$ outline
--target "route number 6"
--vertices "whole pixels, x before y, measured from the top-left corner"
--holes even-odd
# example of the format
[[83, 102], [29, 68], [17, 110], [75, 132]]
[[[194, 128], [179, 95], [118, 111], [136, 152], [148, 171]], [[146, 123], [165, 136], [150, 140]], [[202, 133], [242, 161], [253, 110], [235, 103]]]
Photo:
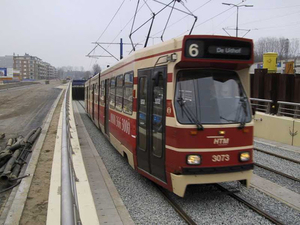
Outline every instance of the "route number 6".
[[198, 48], [200, 47], [196, 44], [191, 44], [189, 48], [189, 54], [191, 57], [195, 57], [198, 56], [199, 52]]

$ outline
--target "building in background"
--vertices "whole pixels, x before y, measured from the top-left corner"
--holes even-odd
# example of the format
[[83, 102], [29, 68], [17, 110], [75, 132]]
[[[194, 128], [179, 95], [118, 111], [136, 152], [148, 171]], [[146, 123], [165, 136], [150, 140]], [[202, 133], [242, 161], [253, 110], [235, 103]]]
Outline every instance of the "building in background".
[[0, 57], [0, 80], [13, 80], [13, 56], [2, 56], [4, 57]]
[[16, 70], [20, 71], [20, 79], [29, 79], [33, 80], [44, 79], [56, 79], [57, 77], [56, 69], [50, 64], [35, 56], [31, 56], [31, 55], [25, 53], [25, 55], [23, 56], [13, 56], [13, 68]]
[[13, 79], [16, 80], [21, 80], [20, 73], [20, 71], [15, 69], [13, 69]]

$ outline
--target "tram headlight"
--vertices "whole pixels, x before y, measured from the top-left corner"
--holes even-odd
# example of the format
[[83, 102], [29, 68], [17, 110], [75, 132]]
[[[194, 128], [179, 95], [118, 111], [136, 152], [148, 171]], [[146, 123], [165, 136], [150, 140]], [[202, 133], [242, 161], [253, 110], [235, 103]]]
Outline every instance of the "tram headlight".
[[192, 165], [200, 165], [201, 161], [201, 156], [199, 155], [188, 155], [187, 158], [187, 164]]
[[250, 160], [250, 152], [241, 152], [239, 155], [239, 160], [242, 162], [246, 162]]

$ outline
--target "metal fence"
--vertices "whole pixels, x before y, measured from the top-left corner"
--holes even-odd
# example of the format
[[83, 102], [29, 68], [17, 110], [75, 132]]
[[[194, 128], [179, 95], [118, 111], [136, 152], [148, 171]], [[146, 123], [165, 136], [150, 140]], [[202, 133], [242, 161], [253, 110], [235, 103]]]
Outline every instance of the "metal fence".
[[294, 103], [290, 102], [278, 101], [278, 108], [277, 115], [280, 116], [286, 116], [296, 118], [300, 118], [300, 103]]
[[[281, 101], [277, 101], [276, 104], [271, 100], [266, 99], [250, 98], [250, 101], [253, 108], [257, 111], [263, 112], [267, 114], [277, 114], [275, 115], [280, 116], [285, 116], [294, 118], [299, 119], [300, 117], [300, 103], [287, 102]], [[271, 113], [271, 107], [274, 107], [273, 112]], [[277, 107], [277, 111], [276, 109]]]
[[250, 98], [251, 105], [253, 106], [256, 111], [264, 112], [265, 113], [270, 114], [272, 102], [272, 100], [262, 99], [254, 98]]
[[73, 225], [75, 224], [80, 225], [81, 223], [79, 212], [78, 201], [76, 187], [76, 181], [78, 181], [74, 169], [72, 160], [72, 156], [73, 152], [71, 144], [71, 138], [69, 118], [70, 113], [69, 112], [70, 107], [69, 103], [70, 91], [70, 83], [65, 93], [63, 105], [62, 131], [62, 138], [61, 161], [61, 220], [61, 225]]

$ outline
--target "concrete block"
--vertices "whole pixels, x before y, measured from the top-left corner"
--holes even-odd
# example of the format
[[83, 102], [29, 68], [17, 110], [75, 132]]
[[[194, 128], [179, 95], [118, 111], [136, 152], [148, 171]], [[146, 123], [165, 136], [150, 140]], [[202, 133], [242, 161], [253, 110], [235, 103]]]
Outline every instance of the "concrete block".
[[257, 137], [266, 139], [287, 144], [292, 145], [292, 137], [290, 134], [290, 130], [292, 133], [293, 129], [293, 123], [294, 119], [292, 118], [280, 116], [275, 116], [266, 114], [259, 112], [257, 112], [255, 116], [254, 125], [254, 136]]

